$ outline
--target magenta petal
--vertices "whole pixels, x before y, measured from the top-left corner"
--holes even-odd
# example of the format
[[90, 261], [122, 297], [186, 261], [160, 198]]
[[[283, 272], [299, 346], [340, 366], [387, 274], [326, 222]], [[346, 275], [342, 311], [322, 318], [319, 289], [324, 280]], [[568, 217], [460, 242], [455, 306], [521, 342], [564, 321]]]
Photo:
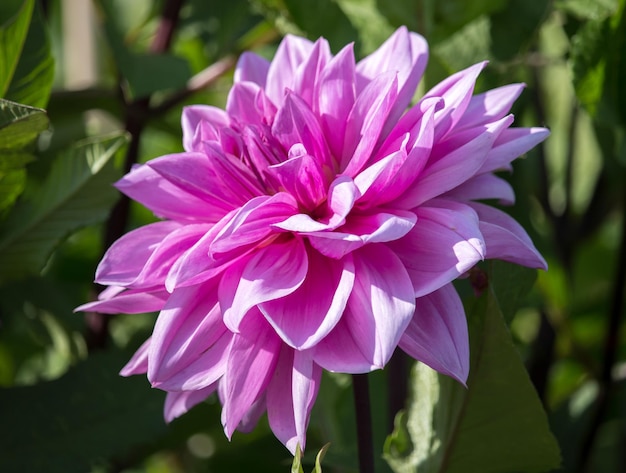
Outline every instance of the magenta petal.
[[[393, 353], [402, 334], [413, 316], [415, 305], [414, 289], [409, 276], [401, 261], [390, 249], [382, 245], [369, 245], [353, 253], [355, 266], [355, 281], [342, 322], [324, 339], [316, 346], [314, 359], [320, 366], [331, 371], [353, 372], [363, 372], [384, 367]], [[339, 355], [345, 347], [345, 357]]]
[[169, 423], [176, 418], [188, 412], [191, 408], [207, 399], [212, 394], [217, 390], [217, 382], [211, 385], [199, 390], [172, 392], [168, 392], [166, 398], [164, 406], [164, 415], [165, 421]]
[[179, 223], [171, 221], [163, 221], [143, 226], [124, 235], [120, 238], [107, 250], [96, 271], [95, 282], [104, 285], [112, 285], [127, 286], [136, 280], [152, 254], [167, 235], [182, 227]]
[[269, 67], [267, 78], [266, 93], [276, 106], [280, 107], [282, 105], [286, 91], [294, 88], [295, 76], [298, 67], [308, 59], [314, 46], [312, 42], [304, 38], [295, 36], [288, 34], [283, 38]]
[[297, 203], [291, 195], [284, 192], [280, 192], [271, 196], [260, 196], [250, 200], [238, 210], [215, 237], [209, 248], [209, 254], [217, 260], [224, 254], [245, 249], [250, 245], [256, 245], [274, 232], [272, 225], [284, 220], [298, 211]]
[[488, 125], [484, 132], [464, 145], [455, 149], [433, 163], [429, 163], [415, 182], [414, 186], [406, 191], [395, 203], [398, 206], [409, 208], [415, 207], [454, 188], [466, 181], [472, 176], [476, 174], [486, 160], [495, 140], [513, 121], [513, 116], [507, 116], [499, 121]]
[[276, 113], [276, 108], [265, 95], [264, 90], [257, 84], [250, 82], [243, 82], [241, 83], [236, 83], [231, 89], [228, 96], [226, 107], [227, 112], [236, 122], [245, 123], [249, 126], [266, 124], [272, 122]]
[[405, 27], [401, 27], [373, 53], [359, 62], [356, 67], [358, 92], [362, 90], [368, 82], [384, 72], [393, 71], [398, 73], [398, 94], [395, 105], [390, 113], [389, 124], [397, 120], [409, 104], [425, 70], [428, 59], [428, 45], [425, 39], [416, 33], [410, 32]]
[[223, 397], [222, 422], [227, 437], [231, 438], [232, 434], [254, 403], [262, 394], [273, 375], [280, 351], [281, 341], [257, 310], [242, 323], [241, 334], [234, 335], [229, 354], [226, 374], [223, 380], [224, 386]]
[[148, 338], [137, 350], [126, 364], [120, 371], [119, 375], [126, 377], [133, 375], [146, 373], [148, 369], [148, 354], [151, 338]]
[[283, 242], [277, 242], [258, 250], [252, 255], [227, 269], [222, 277], [219, 287], [219, 299], [225, 323], [231, 331], [238, 332], [241, 321], [250, 309], [260, 303], [283, 297], [292, 293], [302, 284], [306, 276], [308, 267], [307, 255], [304, 244], [300, 238], [292, 238]]
[[212, 228], [212, 224], [188, 224], [172, 232], [166, 236], [151, 255], [138, 276], [132, 283], [132, 287], [148, 287], [164, 284], [171, 268], [181, 256], [195, 244]]
[[398, 83], [397, 74], [393, 73], [387, 73], [379, 76], [366, 87], [357, 98], [348, 118], [344, 145], [340, 167], [347, 176], [354, 177], [364, 167], [372, 156], [373, 151], [379, 140], [385, 138], [381, 134], [389, 114], [396, 100]]
[[261, 311], [285, 343], [299, 350], [309, 348], [317, 343], [331, 331], [340, 319], [344, 310], [354, 282], [354, 265], [350, 256], [339, 260], [330, 259], [321, 255], [314, 250], [308, 249], [308, 268], [307, 277], [299, 288], [289, 295], [278, 299], [266, 302], [260, 305]]
[[323, 134], [318, 120], [307, 104], [295, 94], [290, 93], [286, 95], [283, 106], [279, 109], [272, 127], [272, 134], [281, 142], [285, 149], [289, 149], [295, 144], [302, 144], [306, 153], [314, 157], [323, 169], [326, 168], [332, 169], [332, 163], [330, 153]]
[[266, 402], [266, 398], [265, 393], [262, 393], [258, 399], [253, 403], [240, 422], [237, 428], [238, 431], [245, 433], [250, 433], [254, 428], [257, 424], [262, 415], [266, 412], [267, 407]]
[[505, 180], [490, 173], [485, 173], [473, 177], [464, 183], [445, 194], [444, 198], [451, 198], [464, 201], [471, 200], [475, 200], [496, 199], [502, 205], [512, 205], [515, 201], [515, 195], [512, 186]]
[[170, 294], [160, 287], [151, 290], [144, 288], [136, 290], [131, 289], [122, 291], [110, 298], [100, 300], [81, 305], [73, 310], [76, 312], [80, 311], [85, 312], [96, 312], [106, 314], [116, 314], [120, 313], [131, 314], [136, 314], [152, 312], [161, 310], [165, 304]]
[[158, 317], [153, 331], [151, 348], [149, 354], [149, 364], [148, 377], [153, 385], [158, 386], [179, 372], [190, 364], [201, 354], [211, 347], [222, 335], [226, 331], [217, 302], [216, 282], [212, 281], [202, 285], [186, 288], [180, 288], [175, 290]]
[[[293, 396], [292, 392], [289, 388], [292, 384], [294, 350], [288, 347], [283, 346], [278, 359], [274, 373], [274, 375], [267, 386], [266, 397], [268, 420], [270, 427], [277, 438], [294, 454], [299, 441], [296, 429]], [[304, 448], [303, 444], [300, 448]]]
[[191, 105], [183, 108], [182, 118], [183, 144], [184, 149], [189, 152], [202, 150], [202, 141], [207, 140], [215, 140], [219, 134], [219, 129], [229, 126], [230, 121], [225, 111], [213, 106], [201, 105]]
[[264, 58], [254, 53], [246, 51], [240, 55], [235, 68], [234, 79], [234, 83], [247, 82], [252, 82], [263, 88], [265, 88], [270, 62]]
[[306, 445], [306, 431], [309, 421], [312, 408], [318, 393], [321, 379], [321, 368], [312, 361], [311, 355], [309, 351], [299, 352], [283, 347], [276, 367], [274, 376], [267, 387], [267, 404], [268, 420], [271, 428], [276, 437], [294, 454], [298, 443], [303, 451]]
[[455, 279], [486, 257], [485, 244], [479, 226], [478, 216], [470, 206], [455, 201], [430, 201], [430, 206], [425, 205], [417, 209], [417, 222], [411, 231], [403, 239], [387, 243], [402, 260], [413, 282], [416, 297], [420, 297], [436, 290]]
[[353, 45], [349, 44], [345, 47], [334, 57], [329, 61], [322, 74], [319, 81], [319, 97], [316, 110], [320, 118], [321, 127], [327, 139], [332, 155], [338, 158], [342, 155], [347, 120], [354, 103], [356, 95], [355, 86], [355, 65]]
[[510, 162], [528, 151], [544, 140], [550, 135], [550, 130], [543, 128], [535, 127], [533, 128], [511, 128], [503, 131], [495, 142], [484, 163], [478, 173], [482, 173], [505, 169], [508, 169]]
[[115, 187], [130, 198], [139, 202], [153, 212], [157, 216], [183, 222], [209, 222], [216, 221], [216, 211], [215, 206], [168, 181], [148, 165], [137, 165], [132, 170], [116, 183]]
[[314, 44], [310, 53], [303, 63], [298, 66], [294, 79], [292, 90], [308, 105], [314, 110], [316, 106], [315, 101], [320, 88], [322, 87], [320, 77], [326, 65], [332, 56], [328, 42], [323, 38], [319, 38]]
[[427, 295], [416, 300], [415, 314], [400, 341], [399, 345], [407, 354], [429, 366], [440, 373], [448, 375], [464, 384], [468, 377], [470, 365], [469, 352], [469, 338], [466, 318], [461, 300], [452, 284], [448, 284]]
[[315, 158], [308, 154], [293, 157], [279, 164], [270, 167], [270, 169], [285, 190], [296, 198], [297, 202], [307, 210], [312, 211], [321, 204], [326, 197], [326, 190], [325, 179], [320, 164]]
[[513, 104], [523, 90], [525, 86], [524, 84], [511, 84], [505, 86], [490, 90], [484, 93], [473, 96], [468, 105], [463, 116], [456, 125], [457, 130], [479, 126], [501, 119], [508, 114]]
[[413, 212], [401, 211], [396, 211], [392, 213], [383, 212], [371, 215], [351, 215], [345, 225], [333, 232], [315, 232], [307, 234], [311, 245], [321, 253], [331, 258], [341, 258], [345, 255], [369, 243], [393, 241], [403, 237], [412, 229], [416, 221], [416, 217]]
[[523, 227], [507, 214], [495, 208], [479, 203], [471, 203], [472, 208], [476, 211], [480, 220], [480, 228], [485, 240], [487, 251], [486, 257], [508, 261], [528, 267], [547, 270], [547, 264], [545, 260], [537, 250]]
[[422, 111], [421, 118], [416, 122], [410, 134], [405, 134], [399, 146], [399, 150], [375, 163], [355, 177], [355, 182], [362, 194], [358, 204], [370, 206], [379, 205], [389, 202], [402, 195], [413, 183], [419, 175], [427, 162], [432, 148], [434, 131], [433, 115], [441, 103], [437, 98], [432, 101], [421, 101]]
[[443, 97], [446, 106], [435, 115], [435, 142], [440, 141], [446, 134], [449, 130], [453, 129], [462, 117], [471, 99], [477, 77], [487, 64], [486, 61], [474, 65], [449, 77], [438, 84], [426, 94], [422, 100], [432, 97]]

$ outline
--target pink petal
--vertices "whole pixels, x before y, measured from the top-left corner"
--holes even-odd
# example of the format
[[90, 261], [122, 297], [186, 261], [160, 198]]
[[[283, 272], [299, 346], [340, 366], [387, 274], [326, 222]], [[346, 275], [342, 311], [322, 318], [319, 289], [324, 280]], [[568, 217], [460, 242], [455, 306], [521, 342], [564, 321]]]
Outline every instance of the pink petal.
[[214, 280], [204, 284], [187, 288], [179, 288], [174, 291], [157, 319], [153, 332], [149, 358], [148, 378], [153, 385], [158, 387], [192, 363], [197, 358], [219, 340], [226, 330], [217, 303], [217, 284]]
[[448, 284], [435, 291], [416, 300], [415, 314], [403, 335], [400, 341], [399, 345], [406, 353], [437, 371], [453, 378], [465, 384], [470, 369], [469, 348], [469, 338], [466, 318], [461, 300], [452, 284]]
[[308, 259], [304, 244], [300, 238], [291, 238], [285, 241], [278, 241], [258, 250], [252, 255], [227, 269], [222, 277], [219, 287], [219, 299], [225, 323], [232, 332], [239, 332], [239, 327], [247, 312], [258, 304], [283, 297], [292, 293], [302, 284], [306, 276], [308, 267]]
[[294, 455], [298, 443], [303, 451], [306, 445], [306, 430], [309, 422], [311, 410], [317, 396], [321, 379], [321, 368], [313, 362], [309, 352], [301, 352], [283, 348], [273, 377], [267, 388], [267, 408], [269, 425], [276, 436]]
[[444, 198], [452, 198], [458, 200], [472, 200], [495, 199], [502, 205], [512, 205], [515, 201], [515, 197], [513, 189], [507, 181], [490, 173], [477, 175], [445, 194]]
[[313, 109], [315, 108], [315, 100], [321, 86], [320, 77], [325, 66], [332, 57], [328, 42], [323, 38], [319, 38], [314, 44], [310, 53], [303, 63], [298, 66], [294, 80], [293, 90], [307, 105]]
[[312, 249], [308, 249], [308, 270], [306, 278], [300, 287], [287, 296], [260, 304], [261, 311], [285, 343], [300, 351], [315, 345], [331, 331], [340, 319], [344, 310], [354, 282], [354, 266], [351, 257], [335, 260], [324, 257]]
[[528, 151], [544, 140], [550, 135], [550, 130], [543, 128], [536, 127], [532, 128], [511, 128], [503, 131], [494, 144], [492, 150], [488, 153], [487, 158], [478, 173], [488, 172], [505, 169], [508, 169], [510, 162]]
[[295, 36], [288, 34], [283, 38], [269, 67], [267, 79], [266, 93], [276, 106], [281, 107], [287, 89], [293, 90], [297, 68], [309, 57], [314, 46], [312, 42], [304, 38]]
[[151, 338], [148, 338], [137, 350], [126, 364], [120, 371], [119, 375], [126, 377], [134, 375], [147, 373], [148, 367], [148, 354]]
[[192, 105], [183, 108], [182, 118], [183, 146], [186, 152], [201, 151], [203, 148], [200, 143], [207, 140], [216, 140], [219, 135], [219, 129], [229, 126], [230, 121], [225, 111], [214, 106], [202, 105]]
[[202, 200], [204, 207], [214, 215], [213, 222], [218, 220], [229, 211], [248, 200], [264, 193], [256, 179], [244, 165], [237, 160], [229, 158], [220, 151], [214, 152], [214, 148], [210, 148], [208, 157], [205, 153], [192, 153], [168, 155], [149, 161], [147, 165], [178, 188]]
[[259, 85], [260, 87], [265, 88], [267, 76], [270, 64], [266, 59], [254, 53], [246, 51], [240, 55], [235, 68], [234, 79], [234, 83], [247, 82], [252, 82]]
[[474, 202], [470, 204], [477, 213], [480, 220], [480, 229], [484, 237], [487, 250], [486, 257], [499, 259], [534, 268], [547, 270], [547, 263], [535, 247], [525, 230], [511, 217], [502, 211], [486, 205]]
[[153, 212], [156, 216], [183, 222], [215, 222], [219, 212], [214, 204], [199, 198], [185, 189], [181, 188], [164, 178], [149, 165], [137, 165], [132, 170], [116, 183], [115, 187], [130, 198], [139, 202]]
[[356, 95], [355, 86], [355, 63], [353, 45], [349, 44], [345, 47], [333, 58], [329, 61], [322, 74], [319, 81], [319, 97], [316, 110], [319, 117], [322, 130], [327, 139], [332, 155], [338, 158], [342, 155], [347, 120], [354, 103]]
[[386, 365], [394, 351], [402, 334], [413, 316], [415, 305], [414, 292], [410, 277], [399, 258], [383, 244], [366, 246], [353, 253], [355, 265], [355, 280], [346, 311], [341, 321], [330, 334], [314, 348], [314, 361], [327, 370], [352, 373], [369, 371]]
[[430, 162], [415, 182], [414, 186], [410, 188], [399, 198], [393, 203], [397, 206], [407, 208], [413, 208], [456, 187], [477, 173], [487, 158], [489, 152], [498, 136], [511, 124], [513, 117], [509, 116], [487, 126], [485, 132], [431, 164]]
[[488, 62], [484, 61], [450, 76], [438, 84], [425, 95], [423, 99], [431, 97], [442, 97], [445, 102], [445, 107], [435, 115], [435, 142], [439, 141], [457, 124], [464, 114], [471, 99], [477, 77]]
[[397, 144], [399, 150], [376, 162], [355, 177], [355, 182], [362, 195], [359, 199], [359, 206], [364, 207], [380, 205], [391, 201], [400, 196], [411, 186], [427, 163], [432, 148], [434, 132], [433, 115], [441, 103], [437, 98], [432, 100], [421, 102], [423, 113], [412, 129], [410, 134], [405, 134], [402, 141]]
[[318, 207], [326, 197], [326, 191], [325, 178], [322, 172], [322, 168], [317, 160], [309, 154], [303, 154], [298, 156], [292, 157], [284, 162], [270, 167], [271, 171], [284, 189], [290, 194], [294, 196], [299, 204], [306, 210], [311, 211]]
[[[408, 31], [405, 27], [401, 27], [373, 53], [359, 62], [356, 67], [358, 92], [362, 91], [366, 85], [382, 73], [392, 71], [398, 73], [398, 94], [395, 105], [390, 113], [387, 128], [400, 117], [409, 104], [425, 70], [428, 59], [428, 44], [422, 36]], [[385, 130], [384, 135], [390, 130]]]
[[137, 290], [132, 289], [121, 292], [113, 297], [84, 304], [73, 310], [76, 312], [93, 312], [113, 314], [123, 313], [128, 314], [136, 314], [152, 312], [161, 310], [169, 297], [169, 293], [161, 287], [149, 289], [144, 288]]
[[253, 314], [242, 323], [241, 334], [234, 336], [228, 359], [227, 370], [224, 380], [224, 391], [222, 415], [222, 422], [226, 436], [230, 439], [234, 431], [255, 402], [261, 395], [267, 386], [274, 373], [280, 351], [281, 341], [256, 309]]
[[369, 243], [393, 241], [403, 237], [412, 229], [416, 221], [415, 213], [403, 211], [392, 212], [383, 212], [371, 215], [362, 215], [356, 214], [349, 217], [345, 225], [333, 232], [315, 232], [307, 234], [311, 245], [321, 253], [331, 258], [341, 258], [345, 255]]
[[188, 224], [172, 232], [166, 236], [151, 255], [138, 276], [132, 283], [132, 287], [147, 287], [164, 284], [169, 273], [172, 267], [182, 255], [201, 239], [213, 226], [209, 224]]
[[307, 104], [293, 93], [288, 93], [285, 97], [283, 106], [279, 110], [272, 126], [272, 133], [282, 144], [285, 149], [289, 149], [295, 144], [302, 144], [305, 151], [316, 159], [322, 168], [332, 168], [332, 163], [330, 153], [323, 133], [317, 118], [313, 113]]
[[507, 115], [516, 99], [519, 97], [525, 86], [524, 84], [510, 84], [505, 86], [490, 90], [484, 93], [473, 96], [468, 105], [463, 116], [458, 122], [456, 126], [457, 130], [466, 128], [470, 128], [489, 123], [500, 119]]
[[209, 254], [216, 260], [223, 258], [231, 259], [229, 254], [233, 252], [240, 253], [251, 245], [255, 246], [276, 231], [271, 226], [282, 221], [297, 212], [297, 203], [291, 195], [284, 192], [280, 192], [271, 196], [260, 196], [252, 199], [242, 206], [229, 220], [215, 237], [209, 248]]
[[176, 418], [179, 417], [187, 412], [196, 405], [207, 399], [210, 395], [214, 393], [217, 388], [217, 383], [215, 383], [200, 390], [173, 392], [168, 392], [166, 398], [164, 406], [164, 415], [165, 421], [169, 423]]
[[267, 409], [266, 404], [266, 398], [265, 393], [262, 393], [260, 397], [253, 403], [240, 422], [236, 430], [245, 433], [250, 433], [256, 426], [261, 416], [265, 413]]
[[316, 220], [307, 214], [297, 214], [292, 216], [281, 222], [274, 224], [275, 228], [302, 233], [332, 230], [344, 224], [346, 218], [350, 213], [356, 200], [359, 196], [358, 190], [351, 178], [344, 175], [340, 175], [331, 183], [328, 193], [327, 205], [325, 211], [325, 215]]
[[214, 225], [191, 247], [182, 254], [174, 263], [168, 273], [165, 283], [167, 290], [171, 292], [176, 288], [197, 284], [205, 281], [218, 274], [231, 264], [237, 260], [235, 259], [226, 263], [215, 261], [209, 254], [210, 248], [215, 238], [237, 213], [240, 209], [235, 209], [227, 214], [218, 222]]
[[155, 250], [167, 235], [180, 228], [181, 224], [171, 221], [164, 221], [150, 224], [136, 229], [122, 236], [107, 250], [96, 271], [95, 282], [104, 285], [111, 285], [128, 286], [134, 282]]
[[364, 167], [372, 156], [374, 149], [380, 138], [384, 138], [381, 133], [397, 96], [398, 81], [396, 73], [390, 72], [380, 75], [371, 82], [365, 88], [358, 96], [347, 120], [346, 132], [340, 168], [344, 170], [343, 174], [353, 177]]
[[410, 233], [405, 237], [388, 244], [403, 262], [413, 283], [416, 297], [421, 297], [436, 290], [460, 276], [486, 256], [485, 244], [479, 226], [478, 216], [470, 206], [452, 201], [446, 201], [442, 199], [416, 209], [417, 222]]
[[226, 105], [226, 110], [229, 116], [239, 123], [250, 125], [258, 125], [272, 122], [276, 113], [276, 108], [265, 95], [264, 91], [258, 84], [251, 82], [242, 82], [234, 84], [229, 93]]

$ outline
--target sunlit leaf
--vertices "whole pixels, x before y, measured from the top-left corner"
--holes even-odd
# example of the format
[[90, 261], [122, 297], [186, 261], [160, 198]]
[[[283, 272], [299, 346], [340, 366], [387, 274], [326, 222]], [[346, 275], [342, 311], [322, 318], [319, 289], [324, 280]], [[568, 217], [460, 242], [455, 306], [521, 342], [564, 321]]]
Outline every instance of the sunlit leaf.
[[[467, 389], [449, 378], [440, 375], [424, 365], [416, 364], [412, 376], [412, 400], [409, 405], [406, 426], [398, 425], [400, 430], [405, 428], [410, 436], [410, 442], [388, 442], [385, 455], [395, 472], [402, 473], [408, 472], [431, 473], [459, 473], [473, 471], [484, 473], [496, 473], [520, 471], [529, 472], [547, 471], [559, 465], [560, 457], [557, 445], [548, 427], [546, 416], [503, 321], [501, 312], [491, 291], [486, 291], [468, 314], [472, 360]], [[402, 439], [402, 435], [396, 432], [396, 438]]]
[[26, 189], [22, 199], [12, 210], [0, 232], [0, 280], [13, 279], [39, 272], [58, 243], [73, 231], [84, 226], [101, 221], [107, 216], [110, 208], [117, 198], [117, 194], [111, 186], [118, 174], [110, 160], [126, 142], [126, 136], [118, 134], [104, 138], [92, 139], [61, 155], [56, 159], [46, 180], [41, 184], [34, 183]]
[[35, 3], [34, 0], [26, 0], [22, 2], [15, 0], [4, 0], [0, 6], [0, 17], [3, 21], [0, 25], [0, 97], [4, 97], [13, 77], [23, 46], [29, 28], [29, 24]]
[[51, 54], [46, 24], [43, 19], [38, 4], [34, 9], [21, 55], [5, 97], [16, 102], [36, 107], [45, 107], [48, 101], [54, 77], [54, 60]]

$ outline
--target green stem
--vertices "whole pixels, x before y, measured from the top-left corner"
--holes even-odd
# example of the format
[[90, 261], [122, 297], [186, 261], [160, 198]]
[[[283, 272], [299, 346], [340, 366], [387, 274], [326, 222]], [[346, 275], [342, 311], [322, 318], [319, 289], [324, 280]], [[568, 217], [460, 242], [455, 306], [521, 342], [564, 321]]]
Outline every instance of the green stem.
[[368, 379], [366, 374], [354, 374], [352, 379], [355, 409], [358, 448], [359, 468], [359, 473], [375, 473], [374, 462], [373, 432], [371, 414], [369, 388]]

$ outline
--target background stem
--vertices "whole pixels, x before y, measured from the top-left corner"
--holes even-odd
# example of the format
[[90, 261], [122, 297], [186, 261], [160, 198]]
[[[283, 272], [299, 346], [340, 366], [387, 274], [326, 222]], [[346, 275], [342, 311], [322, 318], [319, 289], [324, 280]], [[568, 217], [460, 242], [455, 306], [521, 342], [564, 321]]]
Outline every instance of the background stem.
[[358, 447], [359, 469], [359, 473], [374, 473], [374, 456], [373, 435], [368, 378], [366, 374], [353, 374], [352, 379], [356, 419], [357, 439]]

